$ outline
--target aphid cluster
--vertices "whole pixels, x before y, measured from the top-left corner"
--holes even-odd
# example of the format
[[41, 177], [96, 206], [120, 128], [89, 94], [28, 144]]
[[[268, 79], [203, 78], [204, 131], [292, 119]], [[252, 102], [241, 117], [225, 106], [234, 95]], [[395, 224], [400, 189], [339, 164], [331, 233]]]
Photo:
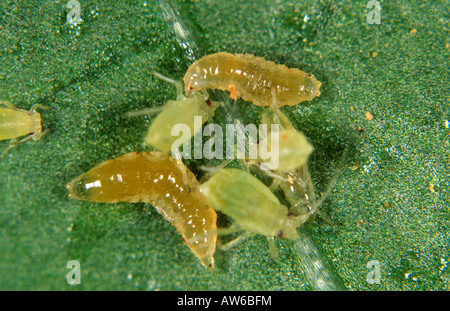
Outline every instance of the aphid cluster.
[[[177, 89], [177, 99], [169, 101], [161, 108], [127, 113], [128, 116], [158, 112], [151, 125], [144, 140], [145, 144], [161, 151], [130, 153], [102, 163], [75, 179], [67, 185], [70, 197], [89, 201], [106, 203], [125, 202], [144, 202], [152, 204], [161, 214], [177, 228], [187, 245], [206, 267], [214, 267], [213, 255], [216, 248], [217, 233], [228, 233], [240, 230], [246, 231], [241, 237], [225, 245], [224, 249], [231, 247], [248, 235], [261, 234], [267, 236], [271, 253], [274, 259], [277, 255], [273, 237], [295, 239], [297, 227], [306, 221], [317, 209], [306, 163], [313, 149], [304, 135], [296, 130], [278, 108], [285, 105], [292, 106], [320, 95], [320, 82], [311, 75], [296, 69], [290, 69], [251, 55], [217, 53], [202, 58], [190, 66], [184, 77], [186, 97], [181, 83], [153, 72], [155, 76], [175, 85]], [[194, 116], [202, 116], [203, 123], [210, 120], [221, 103], [209, 100], [206, 89], [229, 90], [231, 99], [241, 98], [256, 105], [271, 107], [262, 117], [262, 122], [270, 127], [274, 124], [280, 125], [280, 148], [278, 168], [267, 173], [274, 178], [272, 186], [268, 187], [247, 171], [222, 168], [203, 184], [199, 183], [192, 172], [183, 163], [178, 149], [182, 142], [172, 132], [173, 126], [180, 123], [187, 124], [193, 136], [198, 129], [194, 129]], [[234, 219], [234, 224], [229, 228], [216, 229], [216, 211], [220, 211]], [[292, 207], [283, 206], [272, 192], [279, 185]], [[246, 165], [259, 165], [264, 161], [260, 159], [256, 161], [247, 161]]]

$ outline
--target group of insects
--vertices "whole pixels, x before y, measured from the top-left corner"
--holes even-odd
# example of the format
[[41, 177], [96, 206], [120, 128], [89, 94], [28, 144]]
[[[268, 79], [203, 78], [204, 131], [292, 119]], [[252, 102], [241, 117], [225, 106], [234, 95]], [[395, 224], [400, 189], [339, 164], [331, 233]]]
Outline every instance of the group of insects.
[[[307, 166], [307, 160], [313, 149], [304, 134], [296, 130], [289, 120], [278, 108], [286, 105], [292, 106], [320, 95], [320, 82], [312, 75], [296, 69], [291, 69], [249, 54], [233, 54], [222, 52], [206, 56], [193, 63], [187, 70], [182, 83], [153, 72], [156, 77], [175, 85], [177, 92], [177, 100], [170, 100], [162, 107], [127, 113], [132, 116], [157, 112], [143, 142], [158, 151], [128, 153], [118, 158], [106, 161], [79, 176], [67, 184], [70, 198], [102, 203], [131, 202], [144, 202], [152, 204], [160, 214], [177, 228], [186, 244], [204, 266], [213, 269], [216, 244], [226, 251], [250, 235], [261, 234], [267, 238], [272, 259], [278, 256], [273, 237], [292, 239], [297, 237], [296, 229], [318, 212], [318, 208], [325, 196], [317, 201]], [[229, 91], [231, 100], [240, 98], [255, 105], [269, 107], [262, 115], [261, 121], [271, 129], [275, 123], [279, 129], [279, 164], [277, 170], [261, 170], [272, 178], [272, 184], [268, 187], [251, 173], [250, 167], [260, 167], [262, 160], [249, 159], [243, 160], [243, 169], [225, 168], [230, 161], [225, 161], [200, 182], [183, 162], [178, 149], [183, 142], [170, 133], [175, 124], [187, 124], [191, 129], [192, 136], [200, 129], [194, 129], [194, 116], [201, 116], [206, 123], [223, 103], [210, 100], [207, 92], [208, 88]], [[0, 108], [0, 139], [15, 139], [8, 148], [31, 138], [37, 140], [43, 135], [39, 114], [35, 110], [42, 107], [33, 107], [30, 112], [17, 109], [3, 102], [4, 108]], [[235, 220], [230, 227], [217, 229], [217, 210]], [[218, 236], [240, 231], [244, 232], [233, 240], [223, 245], [219, 243]], [[273, 193], [279, 186], [290, 206], [283, 205]], [[27, 137], [18, 142], [17, 138], [30, 133]]]

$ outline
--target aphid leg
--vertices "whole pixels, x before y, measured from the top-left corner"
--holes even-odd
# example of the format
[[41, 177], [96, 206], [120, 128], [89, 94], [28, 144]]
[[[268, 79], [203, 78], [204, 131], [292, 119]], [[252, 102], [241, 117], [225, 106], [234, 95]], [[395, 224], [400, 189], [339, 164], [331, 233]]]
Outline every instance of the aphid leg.
[[235, 125], [239, 123], [236, 122], [238, 121], [236, 115], [236, 106], [237, 100], [236, 98], [233, 102], [233, 118]]
[[[236, 238], [230, 241], [225, 244], [218, 243], [218, 249], [225, 251], [226, 251], [234, 247], [243, 241], [247, 238], [253, 235], [254, 235], [254, 233], [247, 231], [245, 232]], [[220, 231], [219, 229], [219, 233], [220, 235]]]
[[186, 97], [184, 95], [183, 92], [183, 85], [181, 81], [178, 81], [165, 76], [153, 70], [151, 70], [151, 73], [157, 78], [172, 84], [175, 85], [177, 93], [177, 100], [180, 100]]
[[17, 143], [21, 143], [31, 138], [35, 141], [36, 141], [40, 140], [43, 136], [50, 132], [50, 131], [51, 130], [47, 129], [43, 131], [38, 131], [28, 137], [23, 139]]
[[213, 167], [199, 166], [200, 169], [207, 172], [207, 173], [199, 179], [200, 183], [202, 183], [209, 179], [209, 178], [220, 170], [224, 168], [230, 163], [234, 160], [232, 159], [228, 159], [224, 161], [219, 165], [217, 167]]
[[279, 257], [278, 251], [275, 244], [274, 239], [273, 237], [267, 237], [268, 242], [269, 246], [269, 249], [271, 257], [274, 261], [276, 261], [280, 258]]
[[0, 157], [1, 158], [3, 158], [10, 150], [14, 148], [18, 145], [31, 139], [35, 140], [33, 141], [37, 141], [39, 140], [46, 134], [51, 131], [48, 129], [47, 128], [44, 132], [38, 131], [20, 140], [15, 139], [11, 140], [9, 145], [8, 146], [2, 153]]
[[276, 96], [276, 91], [274, 87], [272, 89], [271, 87], [272, 99], [272, 104], [273, 116], [276, 123], [277, 124], [281, 124], [281, 122], [278, 113], [278, 108]]
[[290, 182], [290, 179], [289, 178], [285, 178], [282, 176], [278, 174], [273, 172], [274, 171], [264, 170], [263, 171], [264, 173], [271, 177], [275, 179], [277, 179], [284, 182]]
[[144, 115], [149, 115], [161, 112], [163, 109], [162, 105], [161, 107], [146, 108], [134, 111], [130, 111], [123, 114], [124, 119], [125, 118], [136, 117]]
[[335, 173], [334, 175], [328, 184], [327, 188], [321, 198], [316, 201], [315, 200], [311, 209], [311, 213], [316, 213], [319, 215], [326, 221], [333, 225], [337, 224], [327, 216], [319, 211], [319, 208], [326, 198], [329, 197], [333, 189], [336, 184], [337, 180], [340, 175], [341, 174], [345, 158], [348, 148], [348, 146], [347, 146], [341, 158]]
[[35, 112], [37, 109], [41, 109], [46, 110], [53, 108], [51, 107], [39, 104], [34, 104], [36, 105], [33, 105], [30, 109], [31, 112]]
[[12, 139], [14, 140], [11, 140], [8, 146], [8, 147], [5, 148], [1, 154], [0, 159], [4, 158], [5, 155], [19, 143], [17, 139]]
[[9, 102], [4, 100], [0, 100], [0, 105], [3, 105], [10, 108], [14, 108], [14, 106]]
[[276, 190], [279, 186], [281, 182], [281, 180], [277, 179], [274, 178], [272, 181], [272, 183], [269, 188], [272, 192]]

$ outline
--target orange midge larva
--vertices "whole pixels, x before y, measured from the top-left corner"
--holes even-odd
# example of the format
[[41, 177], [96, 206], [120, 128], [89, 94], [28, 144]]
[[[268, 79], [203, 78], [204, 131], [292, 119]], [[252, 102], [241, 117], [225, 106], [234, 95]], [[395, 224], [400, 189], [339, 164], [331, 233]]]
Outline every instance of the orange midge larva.
[[[16, 108], [15, 108], [8, 102], [0, 100], [0, 140], [12, 139], [12, 141], [8, 147], [2, 152], [2, 157], [11, 149], [19, 143], [32, 139], [36, 141], [40, 139], [47, 131], [42, 132], [41, 119], [40, 114], [36, 110], [37, 108], [48, 109], [48, 107], [40, 105], [35, 105], [28, 111]], [[16, 139], [26, 135], [29, 135], [18, 142]]]
[[230, 91], [230, 97], [235, 100], [241, 98], [246, 101], [249, 101], [258, 106], [271, 106], [273, 102], [272, 99], [272, 89], [276, 90], [277, 102], [278, 107], [287, 105], [292, 106], [304, 101], [310, 101], [315, 97], [320, 95], [320, 89], [321, 83], [311, 74], [306, 73], [298, 69], [290, 69], [283, 65], [279, 65], [260, 57], [249, 54], [232, 54], [224, 52], [204, 56], [192, 64], [187, 71], [184, 77], [185, 88], [188, 95], [194, 91], [209, 89], [217, 89]]
[[[144, 202], [152, 204], [157, 210], [161, 214], [177, 228], [187, 245], [206, 267], [214, 268], [213, 255], [215, 251], [217, 234], [216, 217], [215, 211], [207, 204], [206, 200], [199, 190], [199, 183], [194, 175], [187, 167], [181, 168], [179, 162], [169, 155], [154, 151], [140, 153], [132, 152], [115, 159], [106, 161], [71, 181], [67, 186], [69, 190], [69, 197], [94, 202], [112, 203], [121, 202]], [[185, 188], [183, 169], [186, 173], [186, 181], [190, 191]]]

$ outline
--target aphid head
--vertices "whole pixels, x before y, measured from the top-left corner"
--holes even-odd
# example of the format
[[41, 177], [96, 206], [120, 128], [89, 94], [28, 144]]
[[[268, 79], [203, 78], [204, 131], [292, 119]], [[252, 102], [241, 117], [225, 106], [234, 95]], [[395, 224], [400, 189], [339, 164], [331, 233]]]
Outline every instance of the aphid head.
[[296, 227], [297, 229], [297, 224], [295, 218], [296, 217], [288, 216], [283, 224], [282, 229], [278, 232], [277, 236], [280, 238], [287, 239], [296, 239], [297, 237], [297, 232]]
[[211, 256], [202, 258], [201, 257], [201, 261], [204, 266], [212, 271], [214, 270], [215, 266], [214, 262], [214, 258]]
[[87, 198], [87, 191], [85, 185], [86, 184], [83, 178], [81, 178], [77, 177], [77, 178], [73, 180], [65, 186], [69, 191], [69, 198], [74, 199], [82, 200], [86, 200]]

